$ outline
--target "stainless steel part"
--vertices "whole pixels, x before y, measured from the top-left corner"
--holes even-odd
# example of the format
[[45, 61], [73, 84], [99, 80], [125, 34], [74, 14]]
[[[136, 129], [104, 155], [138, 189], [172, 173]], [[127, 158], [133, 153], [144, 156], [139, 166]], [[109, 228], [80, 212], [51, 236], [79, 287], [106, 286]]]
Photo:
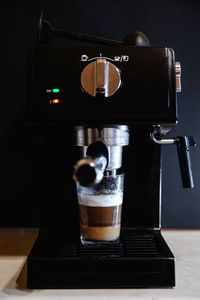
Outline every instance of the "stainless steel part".
[[107, 59], [100, 58], [88, 64], [83, 70], [81, 74], [81, 84], [85, 92], [94, 97], [99, 93], [104, 94], [105, 98], [113, 95], [119, 88], [121, 84], [121, 78], [119, 69], [114, 65], [106, 60]]
[[153, 142], [157, 144], [173, 144], [179, 141], [180, 140], [176, 138], [172, 139], [156, 139], [153, 132], [152, 134], [151, 132], [150, 136]]
[[77, 126], [74, 128], [75, 132], [75, 145], [78, 146], [87, 146], [96, 141], [101, 140], [108, 146], [125, 146], [129, 144], [129, 133], [128, 126], [126, 125], [104, 125], [104, 126], [97, 128], [98, 127], [81, 126]]
[[107, 164], [107, 160], [104, 156], [100, 156], [96, 158], [95, 159], [90, 157], [86, 157], [82, 159], [81, 159], [76, 163], [74, 172], [73, 177], [74, 180], [78, 183], [80, 183], [77, 171], [79, 169], [83, 166], [87, 166], [92, 168], [94, 170], [95, 176], [95, 180], [91, 182], [93, 183], [91, 184], [96, 184], [100, 183], [103, 178], [105, 168]]
[[94, 142], [99, 141], [103, 142], [107, 146], [108, 152], [108, 160], [107, 165], [105, 171], [109, 171], [111, 173], [115, 170], [120, 168], [122, 165], [122, 147], [129, 144], [129, 135], [128, 126], [124, 125], [106, 125], [101, 128], [93, 128], [85, 126], [79, 126], [75, 127], [76, 140], [75, 145], [82, 147], [82, 153], [83, 157], [87, 156], [87, 149], [90, 144]]
[[93, 128], [85, 126], [77, 126], [73, 129], [75, 129], [75, 145], [78, 146], [87, 146], [94, 142], [99, 140], [100, 136], [99, 129], [97, 128]]
[[110, 171], [118, 169], [122, 166], [122, 146], [108, 146], [108, 163], [106, 169]]
[[176, 78], [176, 92], [181, 92], [181, 67], [180, 62], [176, 62], [175, 64]]
[[[113, 147], [107, 146], [108, 152], [108, 159], [107, 166], [105, 170], [110, 172], [107, 172], [111, 174], [113, 173], [111, 172], [121, 167], [122, 163], [122, 146], [111, 146]], [[87, 155], [87, 150], [88, 146], [82, 146], [82, 157], [86, 157]], [[115, 173], [114, 171], [113, 175]]]
[[124, 125], [120, 125], [118, 126], [110, 126], [108, 127], [106, 126], [101, 129], [100, 134], [102, 139], [106, 145], [111, 147], [114, 146], [125, 146], [129, 144], [129, 135], [128, 126]]

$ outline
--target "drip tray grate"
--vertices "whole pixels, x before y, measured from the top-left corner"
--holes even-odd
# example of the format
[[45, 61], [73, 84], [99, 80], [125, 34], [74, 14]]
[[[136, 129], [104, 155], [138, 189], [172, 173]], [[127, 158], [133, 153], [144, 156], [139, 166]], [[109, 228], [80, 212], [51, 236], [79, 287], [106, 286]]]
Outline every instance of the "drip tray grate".
[[85, 246], [81, 245], [79, 239], [75, 241], [70, 239], [65, 236], [64, 238], [57, 238], [46, 240], [42, 242], [43, 246], [42, 246], [45, 257], [53, 257], [79, 258], [90, 257], [93, 259], [109, 258], [146, 257], [150, 257], [163, 256], [159, 249], [155, 234], [147, 234], [143, 235], [132, 232], [126, 231], [127, 232], [122, 232], [120, 241], [115, 242], [106, 244], [106, 242], [96, 246]]
[[116, 243], [111, 244], [113, 245], [108, 245], [102, 244], [99, 246], [84, 246], [80, 245], [79, 247], [78, 256], [83, 257], [90, 256], [88, 257], [97, 258], [112, 258], [123, 257], [124, 255], [124, 248], [122, 243], [120, 242]]
[[81, 245], [78, 231], [74, 233], [61, 233], [45, 236], [40, 234], [28, 258], [27, 269], [27, 286], [30, 288], [90, 288], [139, 287], [174, 286], [175, 282], [174, 273], [174, 257], [161, 235], [159, 230], [144, 230], [124, 229], [121, 234], [120, 241], [114, 243], [104, 244], [98, 247]]

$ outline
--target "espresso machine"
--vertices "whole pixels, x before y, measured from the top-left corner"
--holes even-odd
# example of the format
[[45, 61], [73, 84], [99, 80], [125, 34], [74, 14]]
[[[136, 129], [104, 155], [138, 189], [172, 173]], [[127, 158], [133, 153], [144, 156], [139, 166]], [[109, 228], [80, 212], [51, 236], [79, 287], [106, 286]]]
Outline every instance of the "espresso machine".
[[[178, 123], [177, 102], [177, 94], [181, 89], [180, 77], [181, 73], [180, 63], [175, 62], [174, 50], [167, 47], [151, 46], [147, 37], [141, 32], [130, 33], [122, 42], [92, 36], [61, 31], [54, 28], [41, 17], [39, 24], [38, 45], [30, 49], [27, 60], [27, 77], [25, 109], [25, 124], [27, 139], [31, 140], [30, 147], [34, 149], [34, 154], [29, 158], [36, 162], [36, 171], [35, 180], [38, 188], [39, 210], [39, 235], [27, 259], [27, 288], [122, 288], [145, 287], [175, 287], [175, 259], [161, 234], [161, 197], [162, 177], [161, 144], [173, 144], [177, 146], [183, 185], [184, 188], [193, 188], [193, 182], [189, 152], [190, 146], [195, 146], [194, 137], [181, 136], [171, 139], [164, 136]], [[76, 187], [76, 182], [85, 187], [101, 184], [103, 176], [114, 177], [122, 170], [125, 176], [120, 238], [116, 242], [95, 246], [84, 246], [80, 240], [79, 218]], [[51, 45], [47, 42], [55, 36], [80, 39], [80, 46]], [[83, 41], [88, 42], [89, 46], [83, 46]]]

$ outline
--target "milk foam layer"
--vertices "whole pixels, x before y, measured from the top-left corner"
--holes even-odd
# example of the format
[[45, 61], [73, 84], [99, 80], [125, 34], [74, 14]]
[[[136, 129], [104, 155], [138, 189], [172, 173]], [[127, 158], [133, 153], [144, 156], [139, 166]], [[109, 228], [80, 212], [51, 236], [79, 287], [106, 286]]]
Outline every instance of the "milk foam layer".
[[116, 206], [122, 204], [123, 200], [123, 193], [121, 192], [114, 194], [89, 195], [83, 194], [78, 194], [78, 203], [81, 205], [89, 206], [94, 207], [107, 207]]

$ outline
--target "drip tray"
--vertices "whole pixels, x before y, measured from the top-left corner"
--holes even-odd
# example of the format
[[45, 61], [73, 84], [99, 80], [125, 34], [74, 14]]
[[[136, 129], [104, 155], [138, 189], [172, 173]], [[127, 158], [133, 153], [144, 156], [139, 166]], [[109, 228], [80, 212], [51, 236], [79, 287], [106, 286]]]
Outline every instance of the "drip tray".
[[174, 257], [159, 231], [160, 230], [146, 230], [122, 229], [120, 241], [99, 246], [81, 246], [78, 232], [64, 233], [57, 235], [51, 235], [51, 238], [40, 234], [28, 258], [27, 281], [28, 288], [115, 288], [148, 287], [171, 287], [175, 285], [174, 264]]

